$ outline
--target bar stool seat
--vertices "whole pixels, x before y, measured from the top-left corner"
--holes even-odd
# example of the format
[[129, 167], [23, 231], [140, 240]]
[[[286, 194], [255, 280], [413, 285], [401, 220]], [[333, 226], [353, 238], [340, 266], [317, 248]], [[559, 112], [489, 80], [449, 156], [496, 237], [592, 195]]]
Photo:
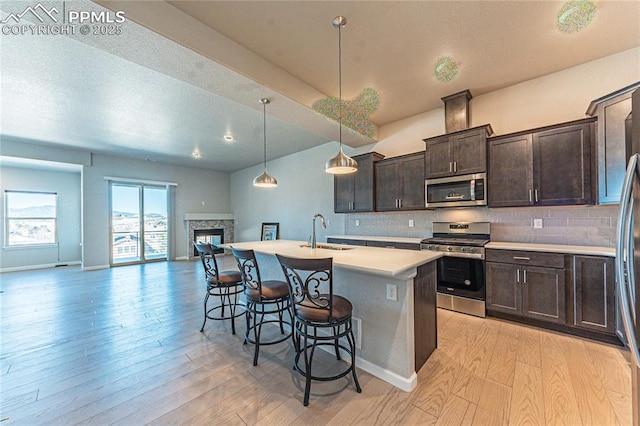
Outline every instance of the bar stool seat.
[[[351, 374], [357, 393], [362, 391], [356, 375], [356, 349], [352, 323], [353, 305], [349, 300], [341, 296], [333, 294], [333, 275], [332, 258], [320, 259], [308, 259], [292, 258], [276, 254], [289, 285], [294, 315], [295, 325], [293, 339], [296, 353], [293, 368], [305, 377], [305, 390], [303, 403], [306, 407], [309, 403], [311, 381], [333, 381]], [[335, 352], [337, 360], [341, 360], [341, 351], [348, 353], [351, 362], [339, 373], [331, 376], [320, 376], [311, 373], [315, 349], [320, 346], [330, 346]], [[320, 291], [320, 287], [328, 289], [328, 293]], [[341, 339], [346, 340], [346, 344], [339, 343]], [[301, 357], [304, 361], [304, 366], [300, 365]]]
[[283, 281], [271, 280], [261, 281], [262, 295], [258, 289], [246, 288], [244, 293], [247, 298], [258, 302], [264, 299], [277, 299], [289, 296], [289, 288], [287, 283]]
[[[204, 301], [204, 320], [200, 331], [203, 332], [207, 319], [216, 320], [231, 320], [232, 334], [235, 334], [235, 318], [244, 314], [244, 307], [238, 303], [238, 295], [242, 293], [243, 289], [242, 275], [240, 271], [229, 270], [223, 271], [219, 271], [215, 255], [215, 247], [208, 243], [200, 243], [194, 242], [194, 246], [200, 257], [204, 270], [207, 286], [207, 290]], [[211, 296], [219, 300], [219, 303], [209, 308], [208, 303]]]
[[[303, 302], [297, 306], [296, 316], [307, 321], [330, 322], [329, 311], [325, 309], [319, 309], [314, 306], [310, 306], [309, 302]], [[333, 308], [332, 317], [335, 322], [339, 322], [352, 315], [353, 306], [349, 300], [339, 295], [333, 295], [331, 304]], [[329, 294], [320, 294], [320, 297], [324, 297], [328, 298]]]

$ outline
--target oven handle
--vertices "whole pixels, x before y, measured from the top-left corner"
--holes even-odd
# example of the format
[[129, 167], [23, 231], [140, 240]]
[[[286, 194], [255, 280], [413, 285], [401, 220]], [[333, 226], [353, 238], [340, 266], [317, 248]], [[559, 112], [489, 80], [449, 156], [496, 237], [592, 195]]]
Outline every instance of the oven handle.
[[442, 252], [444, 256], [451, 257], [465, 258], [476, 259], [484, 260], [485, 257], [484, 254], [476, 253], [460, 253], [458, 252], [454, 253], [446, 252]]

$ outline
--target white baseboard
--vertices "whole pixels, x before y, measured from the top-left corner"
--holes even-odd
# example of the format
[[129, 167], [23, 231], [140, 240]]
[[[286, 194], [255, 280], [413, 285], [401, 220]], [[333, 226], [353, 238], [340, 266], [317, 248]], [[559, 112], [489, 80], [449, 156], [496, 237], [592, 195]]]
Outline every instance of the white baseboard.
[[181, 257], [177, 257], [173, 260], [177, 261], [190, 260], [189, 257], [185, 256], [179, 256]]
[[357, 367], [381, 379], [406, 392], [411, 392], [417, 385], [417, 375], [414, 371], [410, 377], [404, 377], [370, 362], [359, 357], [356, 358]]
[[110, 267], [110, 265], [96, 265], [94, 266], [82, 267], [83, 272], [84, 271], [88, 271], [104, 269], [109, 269]]
[[18, 267], [4, 268], [0, 269], [0, 273], [21, 271], [34, 270], [41, 269], [54, 268], [58, 266], [79, 265], [82, 263], [79, 261], [73, 261], [71, 262], [61, 262], [49, 264], [31, 265], [24, 266]]

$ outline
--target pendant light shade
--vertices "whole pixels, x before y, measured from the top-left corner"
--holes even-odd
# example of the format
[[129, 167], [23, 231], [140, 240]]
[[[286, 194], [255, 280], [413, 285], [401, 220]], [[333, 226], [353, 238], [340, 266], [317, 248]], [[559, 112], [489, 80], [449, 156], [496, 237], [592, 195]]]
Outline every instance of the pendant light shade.
[[263, 131], [264, 163], [264, 172], [253, 180], [253, 185], [257, 187], [269, 188], [272, 187], [277, 187], [277, 181], [275, 178], [268, 174], [267, 170], [266, 161], [266, 105], [270, 103], [270, 100], [266, 98], [263, 98], [258, 101], [263, 105]]
[[341, 29], [346, 25], [347, 21], [345, 17], [341, 16], [337, 16], [332, 20], [332, 25], [338, 29], [339, 77], [339, 112], [338, 116], [339, 122], [339, 138], [340, 148], [339, 153], [325, 164], [325, 172], [333, 174], [345, 174], [357, 172], [357, 162], [352, 158], [348, 156], [343, 152], [342, 143], [342, 63], [341, 40]]

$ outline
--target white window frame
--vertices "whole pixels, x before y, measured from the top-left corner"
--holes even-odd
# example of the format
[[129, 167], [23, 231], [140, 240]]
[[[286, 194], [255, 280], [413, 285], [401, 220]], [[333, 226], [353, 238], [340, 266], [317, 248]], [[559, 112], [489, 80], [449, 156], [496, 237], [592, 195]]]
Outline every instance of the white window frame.
[[[5, 190], [4, 193], [5, 216], [4, 225], [4, 248], [26, 248], [50, 246], [58, 246], [58, 198], [56, 192], [40, 191], [10, 190]], [[14, 220], [52, 220], [54, 227], [54, 242], [48, 241], [44, 242], [13, 244], [10, 243], [10, 222]], [[54, 217], [34, 217], [12, 216], [9, 214], [10, 210], [10, 201], [9, 203], [10, 194], [32, 194], [53, 196], [54, 202]]]

